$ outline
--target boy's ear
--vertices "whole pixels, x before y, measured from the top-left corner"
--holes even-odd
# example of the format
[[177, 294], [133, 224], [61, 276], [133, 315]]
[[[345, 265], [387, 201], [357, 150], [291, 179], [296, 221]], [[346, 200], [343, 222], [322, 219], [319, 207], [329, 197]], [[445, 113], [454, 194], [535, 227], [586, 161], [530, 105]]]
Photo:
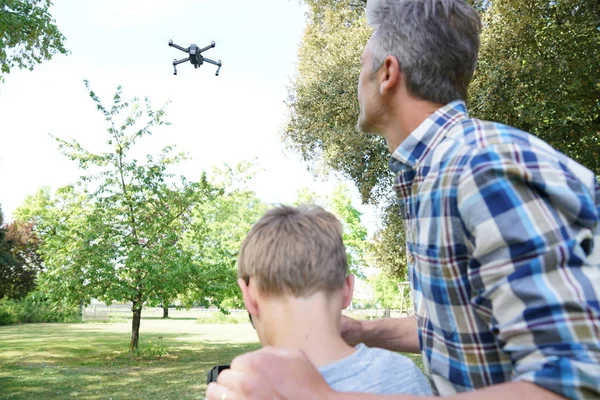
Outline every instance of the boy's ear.
[[351, 303], [353, 295], [355, 277], [351, 274], [350, 274], [346, 277], [342, 292], [343, 296], [343, 309], [346, 309]]
[[248, 311], [251, 315], [258, 315], [258, 306], [256, 298], [250, 289], [250, 281], [247, 286], [244, 279], [238, 279], [237, 283], [241, 290], [245, 306]]

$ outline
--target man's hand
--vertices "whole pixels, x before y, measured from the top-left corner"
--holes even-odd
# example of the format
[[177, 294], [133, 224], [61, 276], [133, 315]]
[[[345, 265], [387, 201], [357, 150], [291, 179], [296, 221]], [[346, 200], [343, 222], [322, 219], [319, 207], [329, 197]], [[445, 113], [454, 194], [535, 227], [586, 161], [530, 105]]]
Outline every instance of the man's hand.
[[369, 347], [376, 347], [398, 352], [402, 352], [419, 353], [420, 351], [417, 327], [417, 321], [415, 315], [411, 316], [399, 318], [384, 318], [368, 321], [357, 321], [342, 314], [341, 329], [342, 336], [347, 343], [353, 346], [359, 343], [363, 343]]
[[351, 318], [344, 315], [342, 315], [341, 326], [341, 334], [343, 338], [349, 345], [354, 346], [364, 341], [363, 336], [363, 329], [362, 322]]
[[217, 383], [210, 383], [207, 389], [207, 400], [252, 400], [263, 399], [267, 400], [324, 399], [330, 398], [334, 393], [324, 380], [318, 371], [302, 351], [266, 347], [257, 351], [241, 355], [232, 361], [231, 368], [223, 371], [218, 376]]

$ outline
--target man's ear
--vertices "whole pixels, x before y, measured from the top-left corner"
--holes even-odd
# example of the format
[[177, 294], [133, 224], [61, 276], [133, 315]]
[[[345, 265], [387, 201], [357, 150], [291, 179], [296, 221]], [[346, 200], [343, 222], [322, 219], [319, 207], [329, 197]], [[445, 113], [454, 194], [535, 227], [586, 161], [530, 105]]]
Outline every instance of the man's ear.
[[241, 290], [245, 306], [248, 311], [251, 315], [258, 315], [258, 305], [255, 296], [250, 288], [250, 281], [247, 286], [244, 279], [238, 279], [237, 283]]
[[355, 277], [351, 274], [350, 274], [346, 277], [342, 292], [343, 296], [343, 309], [346, 309], [351, 303], [353, 295]]
[[390, 93], [397, 89], [403, 77], [401, 69], [398, 61], [396, 57], [392, 55], [386, 56], [380, 69], [378, 72], [380, 87], [380, 94], [385, 95]]

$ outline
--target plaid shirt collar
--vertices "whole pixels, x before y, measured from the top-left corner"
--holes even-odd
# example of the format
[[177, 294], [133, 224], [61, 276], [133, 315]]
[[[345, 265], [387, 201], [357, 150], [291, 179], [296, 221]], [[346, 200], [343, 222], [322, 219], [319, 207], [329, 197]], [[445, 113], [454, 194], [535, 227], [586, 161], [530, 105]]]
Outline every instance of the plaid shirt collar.
[[399, 174], [408, 170], [415, 170], [420, 162], [431, 152], [446, 135], [452, 126], [456, 125], [460, 121], [468, 118], [465, 102], [461, 100], [456, 100], [440, 108], [418, 126], [400, 145], [393, 153], [389, 161], [389, 167], [395, 174]]

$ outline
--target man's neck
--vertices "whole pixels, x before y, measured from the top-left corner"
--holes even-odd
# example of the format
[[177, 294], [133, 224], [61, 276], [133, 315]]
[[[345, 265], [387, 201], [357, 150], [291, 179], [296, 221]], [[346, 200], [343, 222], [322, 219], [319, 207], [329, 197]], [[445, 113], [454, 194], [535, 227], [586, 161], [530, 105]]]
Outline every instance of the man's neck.
[[328, 301], [325, 295], [318, 294], [306, 299], [289, 298], [281, 300], [271, 300], [261, 306], [261, 324], [264, 328], [262, 340], [264, 345], [286, 348], [298, 348], [304, 351], [313, 364], [318, 367], [326, 365], [346, 357], [354, 353], [354, 348], [346, 344], [340, 333], [341, 307], [333, 305]]
[[393, 153], [403, 141], [427, 119], [443, 105], [413, 98], [407, 94], [402, 100], [397, 102], [390, 110], [389, 122], [385, 128], [383, 134], [386, 140], [390, 153]]

